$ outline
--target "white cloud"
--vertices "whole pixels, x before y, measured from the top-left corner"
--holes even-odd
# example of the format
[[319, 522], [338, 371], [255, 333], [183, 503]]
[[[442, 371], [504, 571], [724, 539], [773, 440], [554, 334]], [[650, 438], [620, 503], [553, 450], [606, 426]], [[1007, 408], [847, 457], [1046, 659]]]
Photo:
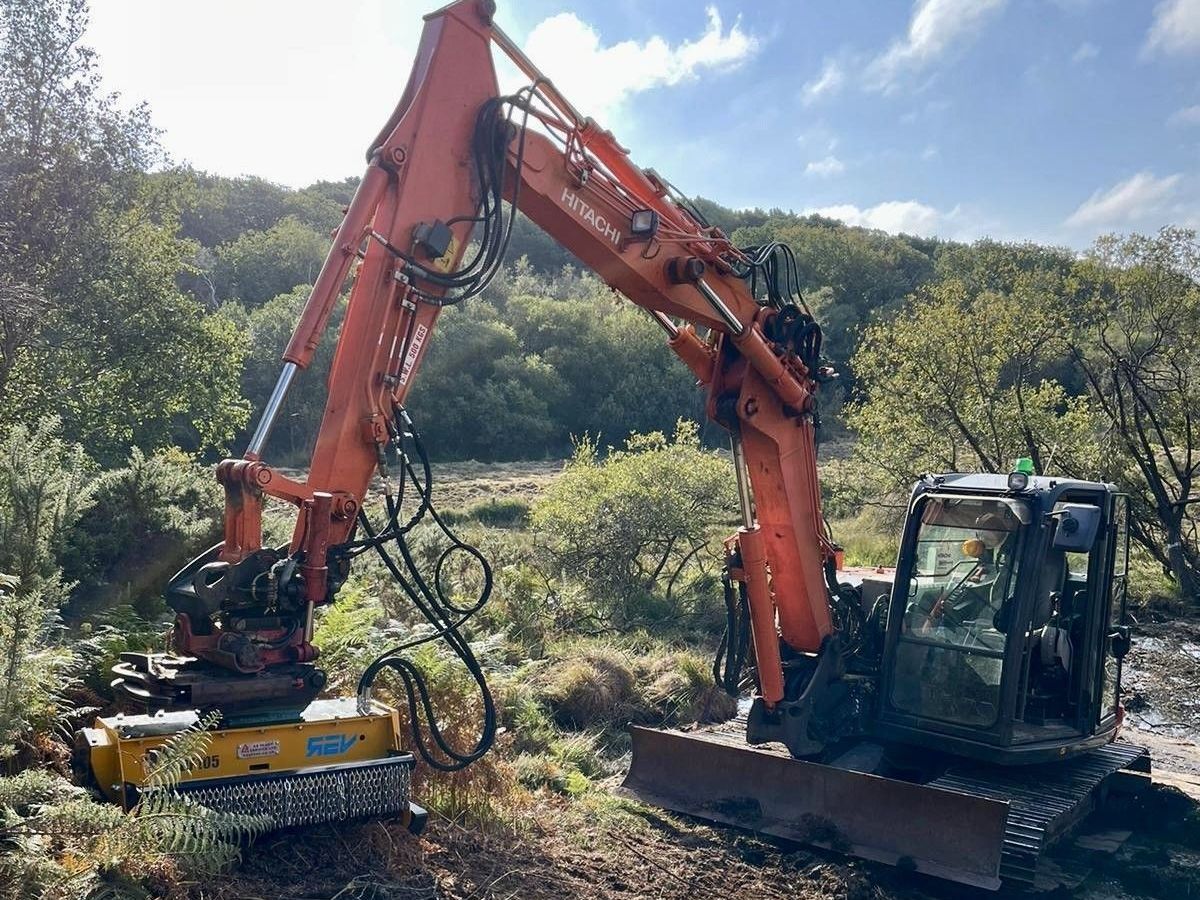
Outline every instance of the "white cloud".
[[[162, 142], [175, 160], [225, 175], [253, 173], [294, 187], [320, 179], [338, 179], [363, 172], [365, 145], [392, 112], [398, 100], [419, 39], [416, 15], [409, 5], [386, 0], [356, 0], [335, 6], [326, 0], [291, 0], [283, 16], [278, 5], [237, 0], [205, 0], [202, 6], [186, 3], [92, 2], [85, 42], [98, 52], [104, 90], [122, 93], [122, 104], [147, 100], [156, 126], [164, 130]], [[281, 153], [279, 136], [294, 133], [300, 123], [313, 124]], [[340, 78], [331, 78], [327, 65], [314, 65], [314, 60], [338, 60]], [[377, 60], [388, 59], [392, 75], [381, 78]], [[333, 110], [346, 127], [326, 127]]]
[[932, 161], [940, 157], [940, 148], [935, 144], [930, 143], [924, 148], [920, 156], [923, 161]]
[[1163, 0], [1154, 7], [1153, 19], [1143, 47], [1143, 55], [1149, 56], [1159, 52], [1174, 54], [1200, 50], [1200, 0]]
[[699, 37], [672, 45], [656, 34], [643, 41], [627, 40], [605, 47], [598, 31], [573, 13], [560, 13], [542, 21], [533, 28], [523, 46], [526, 52], [584, 115], [592, 116], [607, 127], [627, 96], [659, 86], [670, 86], [698, 77], [703, 70], [724, 70], [736, 67], [755, 54], [759, 47], [759, 39], [741, 30], [739, 18], [726, 32], [719, 11], [711, 6], [707, 8], [707, 26]]
[[1193, 106], [1182, 108], [1173, 113], [1168, 119], [1168, 124], [1174, 126], [1181, 126], [1200, 125], [1200, 105], [1193, 105]]
[[932, 207], [913, 200], [905, 201], [887, 201], [865, 208], [849, 204], [843, 204], [807, 210], [807, 212], [843, 221], [847, 225], [878, 229], [892, 233], [903, 233], [921, 235], [932, 235], [950, 218], [957, 213], [944, 214]]
[[888, 50], [871, 62], [867, 68], [867, 85], [878, 90], [892, 89], [904, 73], [920, 71], [946, 53], [960, 49], [976, 38], [990, 17], [999, 12], [1008, 0], [916, 0], [906, 35], [892, 43]]
[[842, 65], [838, 61], [831, 59], [826, 59], [820, 74], [816, 79], [805, 84], [802, 90], [802, 97], [805, 105], [810, 105], [826, 95], [831, 95], [837, 92], [844, 83], [845, 75]]
[[835, 156], [831, 154], [822, 159], [810, 161], [806, 166], [805, 170], [805, 174], [821, 177], [828, 177], [840, 174], [845, 171], [845, 164]]
[[1157, 178], [1151, 172], [1142, 171], [1106, 190], [1098, 190], [1066, 219], [1065, 225], [1069, 227], [1092, 228], [1117, 228], [1126, 227], [1166, 209], [1173, 192], [1182, 178], [1178, 174]]
[[1099, 47], [1091, 42], [1085, 41], [1078, 47], [1072, 55], [1071, 61], [1078, 64], [1087, 60], [1096, 58], [1099, 54]]

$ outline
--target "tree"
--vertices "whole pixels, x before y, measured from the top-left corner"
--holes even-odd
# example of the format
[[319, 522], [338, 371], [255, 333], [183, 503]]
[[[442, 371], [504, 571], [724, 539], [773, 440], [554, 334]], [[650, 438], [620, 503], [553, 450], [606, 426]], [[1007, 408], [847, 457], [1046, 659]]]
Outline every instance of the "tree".
[[851, 359], [863, 327], [872, 320], [891, 314], [906, 296], [932, 277], [934, 242], [847, 226], [818, 216], [800, 217], [790, 214], [776, 214], [759, 226], [739, 228], [732, 236], [738, 246], [762, 244], [770, 240], [779, 240], [793, 247], [799, 267], [798, 276], [803, 291], [820, 301], [812, 305], [825, 334], [824, 353], [842, 373], [843, 383], [852, 391], [856, 386], [856, 375]]
[[64, 582], [58, 559], [69, 530], [90, 505], [92, 497], [91, 466], [81, 447], [64, 442], [58, 420], [46, 417], [33, 429], [17, 426], [0, 438], [0, 572], [6, 575], [0, 588], [0, 757], [4, 756], [32, 718], [52, 710], [52, 688], [66, 658], [48, 648], [48, 636], [71, 586]]
[[1200, 598], [1200, 550], [1197, 543], [1197, 479], [1200, 474], [1200, 248], [1195, 231], [1166, 227], [1156, 236], [1106, 237], [1098, 240], [1089, 256], [1075, 267], [1074, 278], [1080, 302], [1072, 305], [1071, 357], [1085, 376], [1091, 396], [1104, 418], [1109, 477], [1128, 490], [1132, 498], [1131, 533], [1171, 574], [1185, 598]]
[[231, 178], [185, 169], [158, 174], [155, 178], [174, 179], [180, 176], [187, 183], [186, 200], [181, 212], [181, 235], [209, 249], [233, 242], [247, 232], [266, 232], [283, 219], [290, 216], [325, 236], [340, 223], [343, 208], [349, 203], [358, 182], [357, 176], [338, 182], [318, 182], [301, 190], [294, 190], [259, 177], [249, 176]]
[[1015, 457], [1030, 456], [1039, 472], [1092, 476], [1098, 466], [1093, 419], [1085, 397], [1070, 397], [1058, 382], [1045, 376], [1045, 369], [1064, 351], [1065, 322], [1057, 307], [1046, 299], [1040, 281], [1022, 282], [1012, 294], [972, 290], [958, 278], [945, 278], [920, 290], [893, 320], [870, 326], [853, 360], [861, 382], [862, 400], [852, 408], [847, 419], [860, 436], [855, 453], [872, 467], [885, 473], [894, 489], [906, 488], [921, 471], [1007, 471]]
[[549, 411], [564, 389], [559, 375], [538, 354], [526, 352], [512, 327], [501, 321], [494, 306], [479, 300], [446, 312], [440, 319], [433, 343], [415, 382], [411, 402], [412, 414], [430, 452], [441, 457], [495, 460], [527, 458], [544, 454], [558, 432]]
[[[44, 294], [35, 287], [21, 281], [14, 274], [0, 272], [0, 396], [4, 396], [10, 376], [19, 359], [31, 348], [37, 345], [40, 330], [39, 323], [47, 311], [48, 303]], [[0, 232], [0, 256], [7, 256], [10, 251], [11, 236]]]
[[[263, 408], [279, 376], [282, 364], [281, 357], [312, 289], [307, 285], [301, 285], [286, 293], [280, 294], [256, 309], [247, 310], [236, 304], [228, 304], [223, 309], [248, 341], [248, 351], [242, 377], [242, 391], [254, 412], [252, 423]], [[297, 376], [281, 410], [271, 437], [272, 458], [277, 462], [306, 460], [313, 446], [322, 418], [326, 399], [326, 383], [340, 324], [345, 309], [344, 302], [335, 307], [311, 365]]]
[[149, 620], [163, 611], [162, 589], [164, 584], [183, 564], [219, 539], [223, 512], [222, 491], [209, 470], [175, 449], [148, 455], [134, 447], [126, 466], [100, 474], [91, 489], [91, 504], [70, 529], [61, 556], [65, 575], [78, 583], [67, 611], [72, 618], [87, 616], [96, 611], [127, 604]]
[[115, 96], [102, 94], [94, 53], [78, 44], [88, 24], [85, 0], [0, 0], [0, 229], [11, 236], [0, 266], [0, 284], [7, 293], [5, 308], [21, 318], [22, 340], [5, 346], [7, 372], [0, 422], [32, 422], [48, 412], [60, 414], [65, 435], [85, 442], [101, 460], [120, 460], [133, 442], [151, 448], [182, 440], [197, 448], [220, 447], [244, 420], [246, 410], [236, 391], [242, 344], [225, 320], [205, 317], [202, 307], [179, 291], [174, 281], [190, 250], [177, 236], [178, 197], [144, 172], [162, 157], [144, 105], [122, 112]]
[[275, 296], [290, 291], [298, 285], [310, 285], [314, 282], [329, 249], [330, 239], [291, 216], [286, 216], [265, 231], [250, 231], [231, 242], [217, 248], [214, 274], [215, 292], [218, 299], [224, 300], [236, 298], [249, 306], [258, 306]]
[[660, 330], [640, 310], [593, 278], [581, 279], [582, 294], [576, 300], [554, 292], [554, 285], [530, 285], [528, 293], [510, 297], [502, 317], [511, 324], [525, 351], [539, 355], [556, 373], [564, 386], [549, 407], [559, 445], [565, 447], [570, 437], [588, 434], [619, 442], [630, 434], [671, 430], [679, 417], [700, 417], [704, 395], [696, 389], [693, 376], [664, 343]]

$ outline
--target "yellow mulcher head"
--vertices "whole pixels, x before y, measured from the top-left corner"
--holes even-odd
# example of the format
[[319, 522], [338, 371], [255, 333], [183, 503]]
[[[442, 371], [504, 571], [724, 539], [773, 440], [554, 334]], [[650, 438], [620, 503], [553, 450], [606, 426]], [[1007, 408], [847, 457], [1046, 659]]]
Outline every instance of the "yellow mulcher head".
[[[364, 712], [353, 698], [314, 701], [298, 714], [278, 721], [240, 722], [210, 732], [210, 743], [198, 765], [186, 772], [175, 789], [207, 807], [232, 813], [268, 815], [278, 828], [375, 816], [399, 816], [414, 834], [423, 828], [427, 813], [410, 800], [410, 779], [415, 757], [401, 749], [398, 713], [374, 700]], [[135, 804], [158, 751], [175, 735], [199, 722], [196, 711], [161, 711], [155, 714], [102, 717], [76, 733], [76, 765], [108, 799], [128, 809]]]

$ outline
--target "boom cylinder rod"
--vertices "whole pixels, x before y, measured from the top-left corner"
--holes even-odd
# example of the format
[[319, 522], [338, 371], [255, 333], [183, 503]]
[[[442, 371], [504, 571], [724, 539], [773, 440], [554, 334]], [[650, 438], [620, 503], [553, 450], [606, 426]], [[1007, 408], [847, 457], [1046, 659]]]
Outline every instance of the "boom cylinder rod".
[[527, 78], [539, 84], [539, 89], [551, 99], [553, 103], [573, 119], [573, 124], [583, 123], [584, 117], [574, 106], [538, 68], [509, 36], [497, 25], [493, 22], [491, 26], [491, 38]]
[[754, 528], [755, 523], [752, 497], [748, 477], [744, 449], [741, 437], [736, 433], [731, 436], [731, 443], [739, 505], [743, 525], [748, 529]]
[[705, 282], [703, 278], [699, 278], [694, 282], [696, 287], [725, 323], [734, 337], [740, 337], [745, 330], [745, 326], [729, 308], [718, 294]]
[[288, 361], [284, 365], [274, 388], [259, 420], [246, 451], [245, 458], [252, 459], [259, 458], [298, 368], [296, 363]]
[[679, 335], [679, 329], [671, 319], [665, 314], [657, 310], [649, 310], [650, 315], [663, 329], [667, 334], [669, 338], [674, 339]]

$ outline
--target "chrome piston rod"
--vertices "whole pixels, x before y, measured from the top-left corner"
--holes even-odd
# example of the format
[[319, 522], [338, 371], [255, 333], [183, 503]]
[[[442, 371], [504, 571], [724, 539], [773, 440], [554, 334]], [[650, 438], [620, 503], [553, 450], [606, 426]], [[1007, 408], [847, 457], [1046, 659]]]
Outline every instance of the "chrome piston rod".
[[755, 524], [755, 519], [751, 489], [749, 483], [743, 445], [740, 435], [735, 433], [731, 437], [731, 442], [739, 503], [739, 507], [744, 527], [751, 530]]
[[746, 327], [729, 308], [718, 294], [705, 282], [703, 278], [695, 280], [695, 286], [726, 325], [733, 337], [740, 337], [744, 332]]
[[247, 456], [259, 457], [277, 417], [280, 409], [299, 367], [294, 362], [286, 362], [281, 372], [274, 388], [259, 420], [246, 451]]

